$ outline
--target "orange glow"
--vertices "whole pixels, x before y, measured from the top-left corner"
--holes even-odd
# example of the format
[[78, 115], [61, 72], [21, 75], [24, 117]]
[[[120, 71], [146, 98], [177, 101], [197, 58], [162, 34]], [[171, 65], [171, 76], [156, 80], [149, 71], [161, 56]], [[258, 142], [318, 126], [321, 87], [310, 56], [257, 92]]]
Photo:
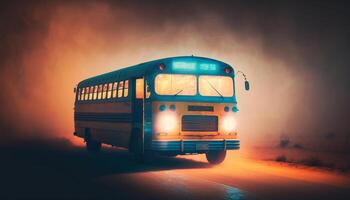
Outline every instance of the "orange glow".
[[143, 99], [144, 95], [144, 79], [142, 78], [138, 79], [136, 81], [136, 98], [139, 99]]
[[123, 96], [126, 97], [128, 96], [128, 92], [129, 82], [130, 81], [126, 80], [125, 79], [124, 88]]
[[160, 74], [156, 76], [155, 81], [155, 90], [157, 94], [162, 95], [176, 95], [174, 94], [183, 95], [195, 95], [197, 91], [196, 78], [196, 76], [192, 75], [167, 74]]
[[157, 115], [155, 122], [155, 127], [156, 133], [166, 133], [168, 134], [174, 132], [178, 125], [179, 125], [178, 123], [176, 114], [173, 112], [163, 111], [165, 112], [159, 112]]
[[[233, 82], [232, 78], [223, 76], [199, 76], [199, 93], [204, 96], [220, 96], [220, 94], [225, 97], [232, 97], [233, 95]], [[220, 93], [219, 95], [218, 92]]]
[[[243, 35], [238, 29], [232, 29], [218, 17], [198, 14], [197, 18], [190, 18], [186, 23], [170, 20], [165, 23], [154, 23], [153, 19], [143, 19], [131, 8], [121, 6], [113, 6], [104, 2], [88, 1], [82, 7], [81, 3], [61, 3], [35, 7], [23, 17], [30, 23], [34, 21], [37, 26], [21, 35], [15, 35], [14, 38], [22, 38], [18, 53], [0, 68], [1, 83], [6, 102], [2, 112], [6, 114], [5, 123], [26, 133], [22, 137], [63, 137], [73, 141], [80, 139], [73, 136], [74, 127], [73, 114], [75, 96], [72, 90], [81, 80], [124, 67], [161, 58], [182, 55], [194, 55], [214, 58], [238, 67], [233, 69], [245, 71], [252, 86], [250, 93], [244, 92], [244, 81], [241, 75], [236, 76], [236, 94], [239, 110], [237, 117], [239, 124], [237, 128], [238, 134], [244, 145], [256, 143], [265, 140], [259, 144], [275, 145], [280, 135], [286, 132], [304, 140], [315, 141], [326, 129], [319, 124], [333, 124], [330, 119], [342, 119], [333, 112], [333, 104], [325, 101], [317, 101], [323, 105], [315, 108], [312, 98], [316, 92], [315, 87], [324, 82], [315, 78], [314, 71], [299, 71], [307, 67], [302, 54], [294, 54], [300, 51], [288, 52], [284, 55], [269, 54], [266, 50], [266, 43], [258, 31], [247, 32]], [[196, 86], [185, 81], [180, 86], [186, 85], [185, 90], [179, 94], [192, 94]], [[180, 87], [175, 87], [170, 91], [167, 85], [158, 85], [155, 89], [174, 94]], [[102, 99], [102, 85], [98, 86], [93, 98]], [[320, 96], [316, 99], [322, 99], [326, 93], [323, 89], [329, 87], [319, 87]], [[318, 111], [320, 107], [325, 114], [316, 124], [315, 119], [321, 116]], [[81, 88], [79, 99], [85, 98], [85, 89]], [[118, 94], [117, 90], [113, 90], [113, 96]], [[294, 49], [293, 42], [288, 49]], [[203, 93], [214, 94], [212, 90]], [[158, 31], [160, 26], [164, 31]], [[271, 143], [266, 142], [267, 137]], [[292, 61], [286, 59], [292, 57]]]
[[[241, 152], [229, 152], [225, 161], [221, 164], [210, 169], [178, 170], [186, 174], [190, 173], [194, 177], [205, 174], [207, 179], [211, 180], [220, 177], [230, 178], [226, 180], [244, 179], [250, 182], [259, 181], [270, 183], [274, 181], [279, 180], [278, 177], [282, 177], [294, 180], [303, 181], [311, 183], [325, 184], [339, 187], [350, 188], [350, 178], [330, 171], [313, 169], [311, 168], [302, 168], [290, 165], [266, 161], [259, 161], [245, 157]], [[205, 156], [201, 155], [196, 156], [178, 156], [202, 162], [206, 162]], [[225, 183], [225, 180], [220, 180], [221, 183]]]
[[118, 88], [118, 98], [122, 97], [123, 95], [123, 84], [124, 82], [123, 81], [119, 81]]
[[225, 132], [229, 133], [235, 131], [236, 129], [236, 121], [235, 117], [231, 115], [226, 115], [228, 116], [223, 116], [221, 120], [222, 121], [222, 125]]
[[115, 82], [113, 85], [113, 92], [112, 97], [115, 98], [117, 97], [117, 88], [118, 82]]
[[111, 98], [112, 94], [112, 83], [109, 83], [108, 85], [108, 89], [107, 98]]

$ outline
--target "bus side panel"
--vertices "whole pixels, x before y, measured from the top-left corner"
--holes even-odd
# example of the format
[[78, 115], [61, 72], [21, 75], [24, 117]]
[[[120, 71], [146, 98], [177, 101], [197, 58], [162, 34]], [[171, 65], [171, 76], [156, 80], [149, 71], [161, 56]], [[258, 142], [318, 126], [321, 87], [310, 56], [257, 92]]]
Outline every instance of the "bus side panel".
[[128, 147], [132, 124], [131, 102], [107, 102], [105, 103], [93, 103], [77, 104], [75, 108], [75, 127], [76, 135], [84, 138], [86, 130], [89, 129], [89, 133], [92, 138], [103, 143], [110, 144], [116, 146], [124, 147]]

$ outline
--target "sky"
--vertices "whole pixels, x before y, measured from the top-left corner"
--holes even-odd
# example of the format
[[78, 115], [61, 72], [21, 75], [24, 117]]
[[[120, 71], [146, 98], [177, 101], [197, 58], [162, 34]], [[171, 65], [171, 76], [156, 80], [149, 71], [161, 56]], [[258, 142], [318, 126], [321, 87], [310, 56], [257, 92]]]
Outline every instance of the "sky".
[[349, 140], [350, 130], [349, 116], [350, 106], [349, 49], [350, 22], [347, 20], [349, 7], [345, 1], [289, 1], [182, 1], [30, 1], [9, 1], [1, 3], [0, 22], [0, 81], [2, 88], [0, 99], [1, 115], [1, 132], [0, 140], [5, 141], [9, 138], [51, 138], [62, 137], [75, 142], [73, 120], [74, 96], [73, 90], [77, 83], [86, 78], [132, 65], [160, 58], [183, 55], [193, 55], [213, 58], [229, 63], [237, 70], [244, 71], [251, 84], [251, 92], [244, 91], [244, 78], [239, 76], [235, 79], [239, 112], [237, 117], [239, 134], [242, 140], [254, 145], [263, 142], [274, 141], [284, 136], [315, 141], [332, 135]]

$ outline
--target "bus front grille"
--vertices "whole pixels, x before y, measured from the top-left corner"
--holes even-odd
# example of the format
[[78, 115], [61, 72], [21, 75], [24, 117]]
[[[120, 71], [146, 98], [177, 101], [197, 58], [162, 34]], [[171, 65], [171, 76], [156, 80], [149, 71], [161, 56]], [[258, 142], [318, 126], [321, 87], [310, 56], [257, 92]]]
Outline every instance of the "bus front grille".
[[213, 132], [217, 132], [218, 130], [218, 116], [214, 116], [196, 115], [186, 115], [182, 117], [182, 131], [186, 131], [190, 132], [194, 131]]

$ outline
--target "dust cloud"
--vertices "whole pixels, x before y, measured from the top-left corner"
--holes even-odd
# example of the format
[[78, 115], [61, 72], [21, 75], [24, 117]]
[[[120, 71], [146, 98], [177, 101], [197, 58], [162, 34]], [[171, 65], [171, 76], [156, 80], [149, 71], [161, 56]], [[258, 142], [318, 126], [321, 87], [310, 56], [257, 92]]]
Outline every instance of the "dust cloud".
[[[4, 4], [1, 16], [1, 42], [5, 48], [1, 50], [1, 120], [3, 141], [10, 137], [29, 138], [64, 138], [78, 144], [80, 140], [73, 137], [73, 118], [74, 96], [73, 89], [80, 80], [124, 67], [159, 58], [183, 55], [193, 55], [214, 58], [231, 64], [234, 68], [245, 72], [252, 86], [250, 92], [244, 92], [243, 77], [238, 76], [236, 83], [239, 113], [239, 133], [244, 145], [269, 144], [276, 141], [282, 135], [316, 141], [330, 131], [343, 136], [350, 133], [350, 125], [346, 121], [349, 112], [349, 81], [344, 74], [350, 71], [342, 55], [346, 47], [342, 44], [346, 34], [337, 32], [332, 27], [342, 27], [342, 14], [334, 15], [338, 7], [331, 9], [326, 14], [328, 18], [316, 11], [311, 13], [307, 8], [315, 5], [306, 5], [302, 11], [298, 5], [291, 6], [278, 3], [267, 5], [262, 5], [253, 2], [249, 3], [224, 1], [220, 3], [197, 1], [178, 2], [152, 1], [147, 4], [135, 1], [122, 2], [94, 1], [79, 1], [73, 2], [59, 1], [39, 2], [32, 3], [10, 3]], [[314, 16], [318, 24], [309, 26]], [[322, 4], [317, 7], [321, 12], [325, 9]], [[330, 30], [323, 30], [318, 27], [329, 26]]]

